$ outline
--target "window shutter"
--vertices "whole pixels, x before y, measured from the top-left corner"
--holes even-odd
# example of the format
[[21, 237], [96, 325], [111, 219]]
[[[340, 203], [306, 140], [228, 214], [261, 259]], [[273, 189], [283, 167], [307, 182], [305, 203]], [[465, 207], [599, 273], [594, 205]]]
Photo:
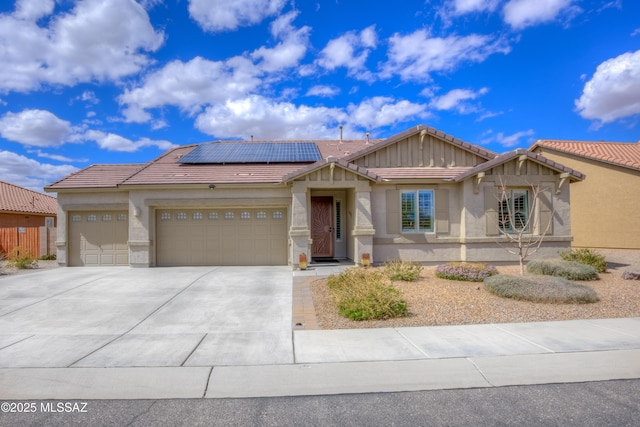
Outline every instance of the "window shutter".
[[539, 234], [541, 235], [546, 233], [548, 235], [553, 235], [553, 214], [552, 189], [549, 187], [543, 187], [538, 194], [540, 204], [539, 209], [540, 220], [539, 221]]
[[438, 235], [443, 234], [450, 234], [449, 223], [449, 189], [439, 189], [435, 191], [435, 222], [436, 228], [435, 230]]
[[386, 190], [386, 230], [387, 234], [400, 234], [401, 219], [400, 190]]
[[499, 235], [498, 224], [498, 206], [497, 191], [496, 187], [490, 186], [484, 188], [484, 206], [485, 210], [486, 232], [486, 236], [495, 236]]

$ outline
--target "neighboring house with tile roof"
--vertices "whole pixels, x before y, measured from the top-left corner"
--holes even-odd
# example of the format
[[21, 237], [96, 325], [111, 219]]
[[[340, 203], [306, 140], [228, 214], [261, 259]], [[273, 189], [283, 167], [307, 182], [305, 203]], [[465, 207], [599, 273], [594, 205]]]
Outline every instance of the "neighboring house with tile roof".
[[531, 185], [540, 186], [541, 201], [533, 214], [532, 235], [546, 234], [539, 256], [552, 255], [571, 244], [569, 183], [582, 180], [583, 174], [523, 149], [499, 155], [429, 127], [420, 125], [383, 140], [219, 141], [173, 148], [151, 162], [141, 165], [92, 165], [46, 187], [47, 191], [58, 193], [58, 263], [65, 265], [117, 265], [146, 266], [201, 265], [298, 265], [301, 253], [312, 259], [350, 259], [360, 264], [363, 254], [369, 254], [375, 264], [394, 258], [436, 263], [451, 261], [516, 261], [497, 243], [506, 239], [499, 234], [497, 192], [501, 178], [521, 203], [532, 203]]
[[6, 182], [0, 180], [0, 227], [36, 227], [48, 225], [46, 220], [49, 218], [50, 226], [55, 226], [55, 219], [57, 212], [57, 202], [56, 198]]
[[611, 248], [640, 249], [640, 142], [607, 142], [564, 140], [547, 140], [537, 140], [530, 150], [583, 172], [586, 176], [585, 180], [572, 186], [571, 197], [571, 213], [572, 229], [574, 237], [573, 246], [589, 248]]

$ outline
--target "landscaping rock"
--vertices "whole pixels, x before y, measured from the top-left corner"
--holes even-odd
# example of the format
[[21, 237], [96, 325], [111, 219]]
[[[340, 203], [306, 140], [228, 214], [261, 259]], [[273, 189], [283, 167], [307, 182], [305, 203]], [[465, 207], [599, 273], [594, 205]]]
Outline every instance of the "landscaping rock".
[[640, 268], [629, 268], [624, 271], [622, 275], [622, 278], [626, 280], [640, 280]]

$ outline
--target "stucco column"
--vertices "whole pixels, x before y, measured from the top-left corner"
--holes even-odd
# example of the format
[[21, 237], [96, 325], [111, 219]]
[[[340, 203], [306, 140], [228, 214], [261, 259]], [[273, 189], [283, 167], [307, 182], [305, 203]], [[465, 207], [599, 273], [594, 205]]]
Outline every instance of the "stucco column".
[[299, 258], [300, 254], [305, 253], [309, 261], [311, 260], [310, 247], [311, 243], [310, 238], [311, 235], [308, 220], [307, 186], [302, 182], [294, 182], [292, 189], [291, 222], [291, 226], [289, 231], [289, 235], [291, 243], [290, 248], [290, 259], [293, 267], [299, 267]]
[[57, 221], [56, 252], [56, 259], [59, 266], [68, 266], [67, 254], [68, 256], [67, 233], [67, 211], [63, 209], [63, 208], [59, 199], [57, 210]]
[[367, 182], [366, 188], [357, 188], [355, 194], [355, 222], [352, 232], [354, 248], [354, 262], [360, 265], [362, 258], [362, 254], [366, 253], [370, 254], [371, 262], [375, 260], [373, 252], [373, 238], [375, 231], [372, 223], [371, 200], [371, 189]]
[[129, 249], [129, 262], [132, 267], [149, 267], [151, 264], [151, 242], [149, 230], [150, 230], [150, 219], [151, 210], [144, 202], [144, 198], [141, 194], [134, 192], [129, 192], [129, 237], [128, 241]]

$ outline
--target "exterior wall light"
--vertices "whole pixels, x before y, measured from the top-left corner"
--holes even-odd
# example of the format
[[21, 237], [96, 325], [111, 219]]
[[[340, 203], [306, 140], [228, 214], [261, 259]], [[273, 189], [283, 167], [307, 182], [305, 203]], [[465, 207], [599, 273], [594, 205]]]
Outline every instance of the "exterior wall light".
[[214, 184], [209, 184], [209, 190], [211, 190], [215, 189], [216, 185]]
[[369, 267], [371, 263], [370, 253], [363, 253], [362, 256], [362, 266], [365, 267]]

